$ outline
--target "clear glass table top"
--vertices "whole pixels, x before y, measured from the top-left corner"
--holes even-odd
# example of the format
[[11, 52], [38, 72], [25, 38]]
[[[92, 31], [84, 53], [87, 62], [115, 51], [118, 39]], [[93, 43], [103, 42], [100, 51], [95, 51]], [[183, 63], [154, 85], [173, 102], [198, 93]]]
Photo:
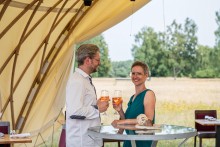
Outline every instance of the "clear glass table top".
[[89, 135], [92, 135], [96, 137], [111, 139], [134, 140], [165, 140], [170, 139], [187, 138], [195, 136], [197, 133], [196, 129], [189, 127], [173, 125], [168, 125], [162, 124], [164, 125], [159, 125], [151, 127], [142, 128], [138, 128], [134, 125], [119, 125], [116, 127], [114, 127], [110, 125], [98, 126], [89, 128], [88, 131]]

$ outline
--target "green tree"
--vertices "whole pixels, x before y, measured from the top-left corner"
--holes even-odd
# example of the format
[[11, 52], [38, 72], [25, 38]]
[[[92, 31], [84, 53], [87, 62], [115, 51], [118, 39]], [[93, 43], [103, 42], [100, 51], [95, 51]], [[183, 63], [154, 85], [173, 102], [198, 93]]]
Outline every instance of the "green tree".
[[134, 57], [134, 61], [138, 61], [137, 60], [141, 61], [145, 63], [149, 66], [151, 73], [152, 76], [158, 76], [158, 69], [162, 70], [163, 67], [159, 68], [158, 68], [160, 64], [163, 59], [163, 51], [161, 48], [162, 43], [160, 42], [159, 35], [150, 27], [143, 27], [139, 33], [135, 35], [135, 43], [137, 44], [133, 45], [131, 52], [132, 50], [132, 56]]
[[173, 70], [173, 75], [174, 77], [179, 76], [189, 76], [193, 73], [194, 69], [194, 65], [193, 64], [196, 60], [196, 56], [197, 40], [198, 40], [196, 36], [197, 28], [196, 24], [191, 20], [188, 17], [185, 21], [184, 27], [180, 24], [179, 24], [174, 20], [170, 26], [168, 26], [166, 38], [166, 46], [169, 51], [169, 58], [168, 64], [169, 68]]
[[197, 30], [198, 30], [197, 26], [194, 21], [188, 18], [185, 21], [184, 27], [185, 41], [185, 45], [184, 43], [185, 49], [183, 53], [183, 57], [185, 61], [185, 69], [183, 71], [183, 75], [185, 75], [189, 76], [193, 74], [194, 74], [195, 68], [194, 64], [192, 64], [196, 62], [196, 51], [198, 47], [198, 39], [196, 35]]
[[197, 62], [195, 62], [194, 67], [196, 67], [195, 74], [194, 73], [193, 77], [200, 78], [210, 78], [215, 77], [215, 72], [212, 66], [212, 63], [210, 62], [210, 58], [212, 55], [213, 48], [206, 46], [199, 45], [197, 51], [196, 55], [197, 59]]
[[133, 62], [132, 60], [129, 60], [125, 61], [113, 61], [112, 64], [112, 68], [110, 74], [111, 77], [128, 77], [130, 73], [131, 67], [131, 66]]
[[196, 65], [196, 69], [201, 70], [201, 69], [205, 69], [210, 67], [210, 55], [213, 48], [207, 46], [199, 45], [198, 48], [196, 58], [197, 56], [197, 62], [195, 63]]
[[216, 31], [215, 32], [215, 45], [213, 51], [211, 53], [210, 59], [212, 63], [214, 69], [216, 73], [216, 77], [220, 77], [220, 10], [216, 12], [216, 22], [218, 26]]
[[105, 38], [101, 35], [99, 35], [89, 40], [83, 42], [77, 45], [77, 48], [82, 44], [88, 43], [95, 44], [100, 48], [101, 60], [101, 64], [98, 70], [98, 72], [94, 73], [93, 74], [94, 77], [108, 77], [109, 75], [109, 74], [111, 67], [111, 61], [109, 57], [108, 46], [104, 39]]
[[215, 19], [218, 26], [216, 31], [215, 32], [215, 38], [216, 36], [215, 41], [215, 47], [220, 48], [220, 10], [216, 12], [216, 19]]
[[169, 50], [167, 49], [165, 39], [166, 33], [162, 32], [160, 32], [158, 33], [160, 46], [159, 46], [160, 48], [158, 50], [157, 55], [156, 57], [158, 61], [158, 65], [156, 66], [156, 70], [157, 76], [164, 77], [172, 75], [170, 73], [170, 71], [168, 67], [169, 55]]

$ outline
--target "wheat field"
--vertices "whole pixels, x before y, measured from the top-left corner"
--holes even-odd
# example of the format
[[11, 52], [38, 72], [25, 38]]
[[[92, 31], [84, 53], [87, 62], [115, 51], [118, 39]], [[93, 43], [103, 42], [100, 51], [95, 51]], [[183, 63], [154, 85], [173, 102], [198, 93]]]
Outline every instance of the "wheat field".
[[[156, 96], [156, 124], [168, 124], [179, 125], [183, 126], [194, 127], [194, 111], [200, 109], [216, 109], [218, 114], [218, 118], [220, 118], [220, 79], [200, 79], [182, 78], [178, 78], [175, 80], [172, 78], [156, 78], [152, 77], [150, 80], [146, 81], [146, 87], [154, 91]], [[126, 111], [128, 101], [130, 96], [134, 94], [134, 88], [133, 84], [130, 79], [114, 78], [94, 78], [93, 81], [94, 85], [95, 85], [98, 97], [100, 96], [101, 90], [108, 90], [110, 97], [112, 97], [114, 90], [122, 90], [123, 94], [122, 93], [123, 101], [123, 107]], [[107, 111], [107, 115], [101, 115], [103, 125], [104, 124], [110, 124], [113, 120], [118, 118], [118, 116], [114, 115], [114, 111], [111, 104]], [[173, 140], [171, 141], [159, 141], [157, 147], [173, 147], [177, 146], [183, 140]], [[203, 143], [204, 147], [214, 147], [215, 139], [204, 139]], [[183, 146], [189, 147], [193, 146], [194, 138], [190, 138]], [[117, 146], [113, 143], [104, 145], [107, 147], [112, 147]]]

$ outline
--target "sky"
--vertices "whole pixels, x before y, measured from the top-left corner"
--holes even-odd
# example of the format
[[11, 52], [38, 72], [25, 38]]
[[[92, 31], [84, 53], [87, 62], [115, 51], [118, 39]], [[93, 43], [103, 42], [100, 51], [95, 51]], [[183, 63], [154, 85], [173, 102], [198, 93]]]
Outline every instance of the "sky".
[[134, 44], [134, 35], [141, 31], [141, 28], [146, 27], [152, 27], [155, 32], [164, 32], [166, 27], [170, 25], [173, 21], [175, 19], [178, 24], [184, 24], [185, 20], [187, 17], [191, 19], [196, 23], [198, 28], [197, 34], [199, 44], [211, 46], [214, 46], [215, 42], [215, 37], [214, 32], [217, 28], [215, 12], [220, 10], [220, 0], [152, 0], [139, 10], [129, 17], [123, 21], [102, 33], [108, 46], [109, 50], [109, 54], [112, 61], [123, 61], [133, 59], [131, 52], [132, 44]]

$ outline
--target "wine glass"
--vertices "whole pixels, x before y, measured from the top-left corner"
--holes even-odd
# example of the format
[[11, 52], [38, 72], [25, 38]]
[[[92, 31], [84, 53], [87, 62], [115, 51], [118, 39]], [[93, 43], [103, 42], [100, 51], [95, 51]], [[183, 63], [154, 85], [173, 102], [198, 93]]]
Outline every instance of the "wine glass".
[[[115, 90], [114, 93], [114, 95], [112, 99], [112, 103], [116, 105], [120, 105], [122, 102], [122, 91], [120, 90]], [[113, 113], [117, 115], [118, 114], [116, 110], [115, 112]]]
[[[101, 96], [100, 101], [109, 101], [110, 99], [109, 98], [109, 94], [108, 90], [101, 90]], [[103, 115], [107, 115], [105, 111], [103, 114]]]

